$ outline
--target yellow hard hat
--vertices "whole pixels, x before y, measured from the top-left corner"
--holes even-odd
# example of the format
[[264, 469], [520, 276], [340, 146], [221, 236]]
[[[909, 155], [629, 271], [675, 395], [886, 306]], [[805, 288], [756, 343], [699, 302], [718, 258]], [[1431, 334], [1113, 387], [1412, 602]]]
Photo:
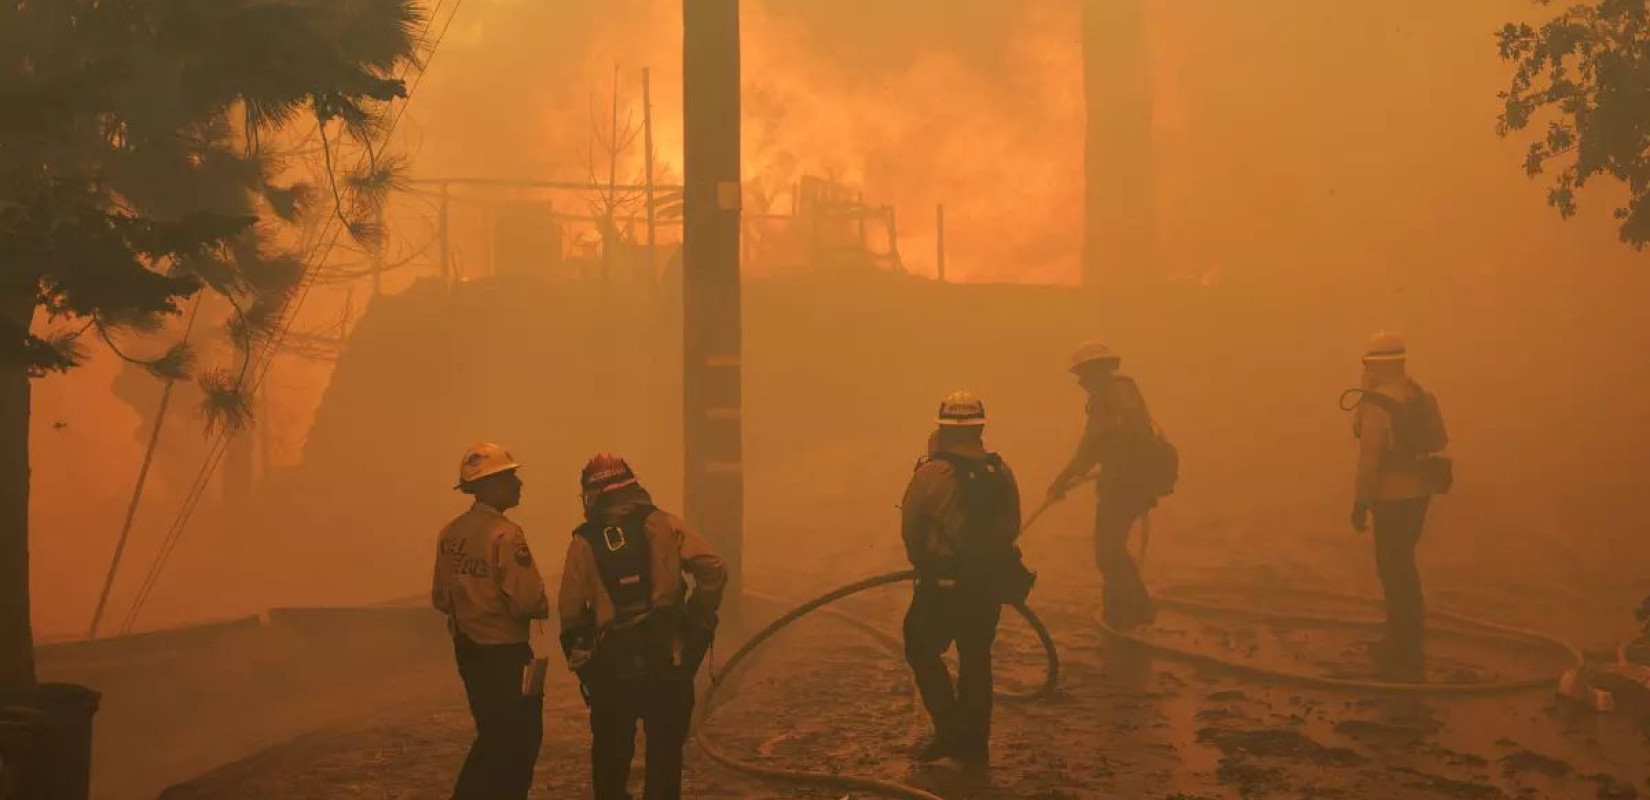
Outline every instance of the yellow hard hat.
[[969, 391], [956, 391], [947, 396], [940, 405], [936, 422], [941, 426], [983, 426], [986, 422], [986, 415], [983, 402]]
[[1363, 357], [1364, 363], [1394, 362], [1406, 361], [1407, 356], [1406, 347], [1404, 338], [1399, 333], [1388, 331], [1382, 331], [1373, 336]]
[[1097, 341], [1090, 341], [1082, 344], [1073, 352], [1069, 369], [1074, 373], [1090, 363], [1105, 361], [1109, 361], [1114, 367], [1120, 364], [1121, 358], [1105, 344]]
[[520, 464], [516, 462], [511, 454], [500, 445], [488, 441], [473, 446], [466, 450], [460, 464], [458, 488], [486, 477], [519, 468]]

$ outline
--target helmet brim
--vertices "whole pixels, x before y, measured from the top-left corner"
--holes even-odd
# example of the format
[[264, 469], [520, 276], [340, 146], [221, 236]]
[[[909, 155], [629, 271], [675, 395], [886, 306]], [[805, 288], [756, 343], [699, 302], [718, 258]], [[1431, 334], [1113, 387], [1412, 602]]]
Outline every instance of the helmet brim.
[[1376, 363], [1390, 363], [1403, 362], [1407, 360], [1407, 353], [1370, 353], [1363, 356], [1363, 363], [1369, 364]]
[[591, 496], [599, 496], [611, 493], [629, 487], [639, 485], [639, 479], [633, 477], [615, 483], [607, 484], [597, 487], [585, 487], [581, 489], [584, 495]]
[[965, 420], [955, 419], [939, 419], [935, 421], [940, 427], [983, 427], [986, 423], [986, 419], [969, 419]]
[[495, 466], [461, 481], [453, 487], [456, 490], [461, 490], [467, 485], [472, 484], [480, 480], [499, 474], [520, 469], [521, 465], [515, 462]]
[[1069, 372], [1076, 374], [1081, 372], [1088, 368], [1104, 364], [1112, 368], [1120, 367], [1121, 359], [1119, 356], [1102, 356], [1084, 360], [1071, 365], [1068, 369]]

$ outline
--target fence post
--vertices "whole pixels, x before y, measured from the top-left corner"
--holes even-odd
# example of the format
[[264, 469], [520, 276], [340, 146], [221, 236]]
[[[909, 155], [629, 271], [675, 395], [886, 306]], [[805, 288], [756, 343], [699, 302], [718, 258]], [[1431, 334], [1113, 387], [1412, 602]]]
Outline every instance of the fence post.
[[937, 205], [936, 222], [937, 278], [940, 283], [946, 282], [946, 257], [945, 234], [945, 208], [944, 203]]

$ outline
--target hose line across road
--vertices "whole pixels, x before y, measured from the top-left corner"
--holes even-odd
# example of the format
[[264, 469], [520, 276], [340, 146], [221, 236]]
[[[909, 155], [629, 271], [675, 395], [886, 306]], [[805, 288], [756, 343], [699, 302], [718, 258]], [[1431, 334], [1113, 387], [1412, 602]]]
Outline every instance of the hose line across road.
[[[820, 785], [841, 789], [867, 791], [890, 797], [912, 798], [916, 800], [944, 800], [936, 795], [912, 786], [874, 778], [787, 769], [763, 765], [735, 757], [716, 745], [706, 733], [706, 727], [715, 711], [718, 694], [747, 658], [779, 631], [805, 616], [852, 595], [891, 584], [909, 582], [915, 577], [912, 571], [907, 570], [870, 577], [844, 586], [797, 606], [756, 633], [728, 658], [712, 681], [702, 700], [703, 711], [696, 727], [695, 739], [701, 749], [713, 760], [731, 769], [761, 778]], [[1027, 693], [998, 692], [998, 696], [1007, 699], [1035, 699], [1052, 695], [1058, 685], [1059, 669], [1058, 656], [1051, 636], [1040, 619], [1024, 603], [1013, 606], [1029, 623], [1041, 642], [1047, 661], [1045, 679], [1039, 687]], [[825, 614], [841, 619], [870, 633], [886, 647], [897, 653], [904, 651], [899, 640], [841, 612], [826, 610]]]
[[[702, 700], [700, 717], [695, 727], [695, 741], [712, 760], [728, 768], [763, 779], [810, 784], [841, 790], [872, 792], [883, 796], [921, 800], [944, 800], [937, 795], [910, 785], [875, 778], [789, 769], [750, 761], [727, 752], [706, 733], [721, 692], [748, 657], [784, 628], [818, 610], [868, 633], [898, 657], [904, 653], [900, 639], [862, 620], [826, 606], [856, 594], [887, 585], [910, 582], [914, 574], [907, 570], [873, 576], [838, 588], [792, 608], [751, 637], [720, 666]], [[1329, 677], [1269, 667], [1170, 645], [1137, 631], [1118, 631], [1100, 622], [1101, 629], [1114, 639], [1128, 641], [1154, 652], [1204, 668], [1262, 682], [1294, 684], [1334, 691], [1449, 696], [1478, 696], [1546, 689], [1555, 686], [1557, 674], [1485, 683], [1402, 683]], [[1182, 586], [1158, 595], [1158, 605], [1197, 617], [1242, 617], [1264, 623], [1363, 630], [1384, 625], [1383, 619], [1246, 608], [1212, 599], [1216, 595], [1232, 596], [1233, 591], [1210, 587]], [[1559, 653], [1579, 667], [1585, 658], [1575, 645], [1543, 633], [1447, 613], [1429, 612], [1429, 622], [1439, 625], [1437, 633], [1535, 645]], [[1044, 623], [1024, 603], [1013, 606], [1028, 622], [1040, 641], [1047, 663], [1044, 683], [1030, 692], [997, 692], [1003, 699], [1032, 700], [1053, 696], [1059, 681], [1059, 661], [1054, 642]], [[1367, 599], [1320, 592], [1267, 589], [1263, 592], [1299, 603], [1347, 602], [1370, 603]], [[756, 598], [783, 602], [755, 594]]]

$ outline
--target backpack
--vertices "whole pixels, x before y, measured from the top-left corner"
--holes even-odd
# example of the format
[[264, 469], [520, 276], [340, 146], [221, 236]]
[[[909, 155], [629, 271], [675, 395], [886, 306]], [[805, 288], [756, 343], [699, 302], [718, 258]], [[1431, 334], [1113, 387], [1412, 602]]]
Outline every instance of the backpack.
[[1359, 390], [1359, 403], [1369, 402], [1386, 411], [1392, 420], [1394, 449], [1400, 454], [1414, 461], [1428, 489], [1436, 494], [1447, 494], [1452, 487], [1454, 480], [1452, 459], [1439, 454], [1449, 445], [1448, 435], [1436, 396], [1413, 381], [1415, 396], [1406, 401], [1399, 401], [1375, 391]]
[[1415, 397], [1401, 402], [1379, 392], [1362, 391], [1359, 403], [1368, 402], [1386, 411], [1392, 419], [1394, 446], [1399, 452], [1418, 458], [1441, 452], [1448, 447], [1448, 436], [1436, 396], [1415, 382]]
[[1177, 486], [1179, 474], [1179, 452], [1152, 418], [1136, 382], [1128, 376], [1116, 375], [1113, 380], [1126, 385], [1126, 391], [1134, 402], [1128, 405], [1131, 410], [1119, 419], [1120, 427], [1114, 434], [1102, 463], [1108, 471], [1116, 471], [1124, 485], [1153, 500], [1171, 495]]
[[965, 521], [956, 542], [954, 569], [959, 580], [983, 587], [986, 594], [1000, 604], [1019, 605], [1028, 597], [1036, 577], [1023, 563], [1021, 551], [1014, 543], [1020, 527], [1016, 490], [1001, 459], [995, 453], [979, 459], [941, 452], [930, 456], [931, 460], [944, 461], [952, 467]]
[[1139, 465], [1139, 479], [1142, 487], [1153, 499], [1165, 497], [1172, 494], [1177, 486], [1180, 466], [1178, 450], [1161, 430], [1154, 428], [1154, 433], [1142, 449]]
[[574, 535], [584, 539], [594, 555], [599, 577], [614, 606], [614, 618], [598, 633], [588, 669], [594, 674], [609, 678], [632, 679], [657, 675], [673, 663], [671, 641], [673, 631], [666, 620], [653, 613], [651, 563], [644, 523], [655, 510], [652, 506], [644, 506], [616, 524], [588, 522], [576, 529]]

